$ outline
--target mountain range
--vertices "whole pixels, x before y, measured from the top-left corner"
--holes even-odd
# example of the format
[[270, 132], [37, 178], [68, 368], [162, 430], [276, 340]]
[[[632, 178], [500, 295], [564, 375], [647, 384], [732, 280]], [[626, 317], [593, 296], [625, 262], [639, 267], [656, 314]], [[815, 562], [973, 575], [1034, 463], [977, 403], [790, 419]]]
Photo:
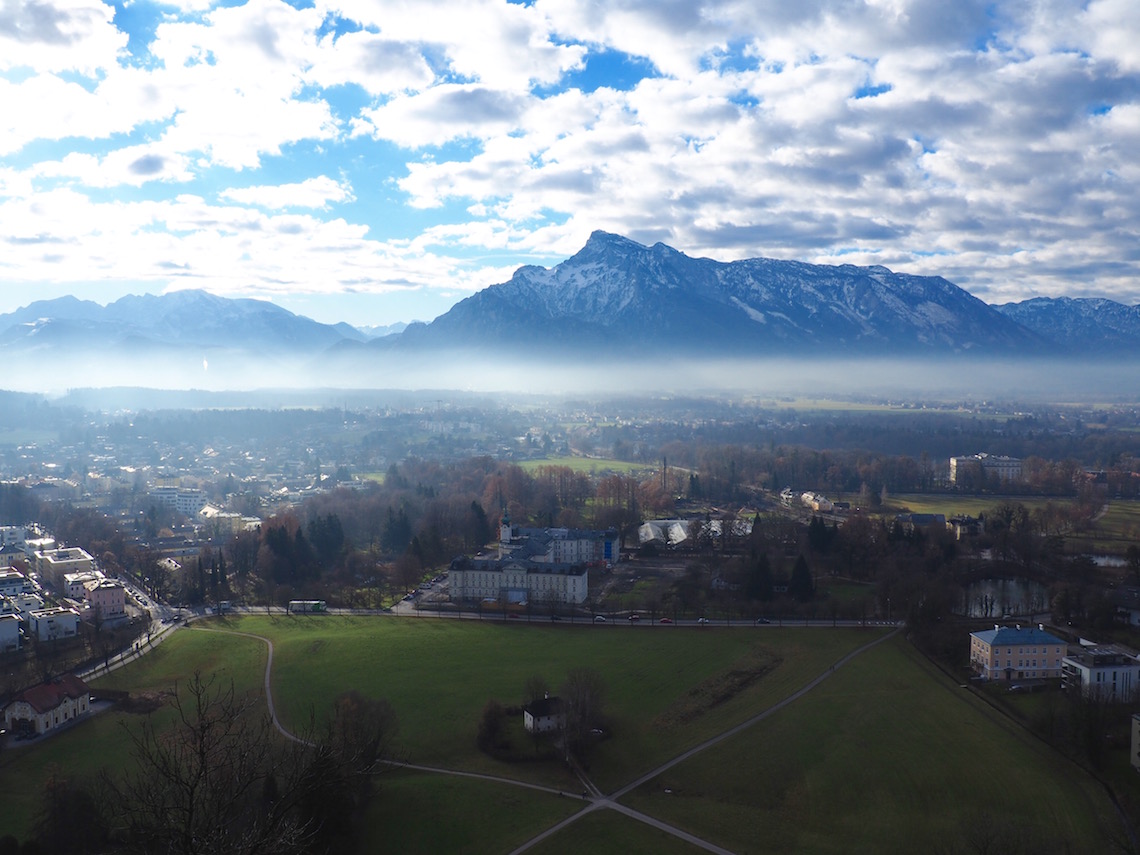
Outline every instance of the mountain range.
[[69, 297], [37, 302], [0, 317], [0, 352], [10, 361], [115, 357], [136, 362], [153, 354], [191, 354], [195, 360], [226, 354], [236, 365], [244, 354], [344, 366], [459, 351], [502, 357], [531, 356], [653, 359], [666, 356], [933, 356], [1140, 355], [1140, 308], [1101, 299], [1041, 298], [991, 307], [943, 278], [895, 273], [884, 267], [829, 266], [762, 258], [725, 262], [688, 256], [661, 243], [648, 247], [617, 235], [595, 232], [580, 252], [554, 267], [521, 266], [510, 280], [475, 293], [430, 323], [412, 323], [400, 332], [319, 323], [261, 300], [223, 298], [199, 291], [125, 297], [106, 306]]

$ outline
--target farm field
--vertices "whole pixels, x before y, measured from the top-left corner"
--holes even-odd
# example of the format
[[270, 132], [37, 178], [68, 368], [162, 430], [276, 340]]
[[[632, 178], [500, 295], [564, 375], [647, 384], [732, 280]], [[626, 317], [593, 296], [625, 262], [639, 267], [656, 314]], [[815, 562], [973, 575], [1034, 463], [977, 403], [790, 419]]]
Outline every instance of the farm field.
[[[1109, 801], [1092, 778], [997, 714], [971, 693], [932, 668], [904, 641], [896, 638], [865, 653], [804, 698], [730, 741], [671, 769], [624, 799], [631, 806], [737, 852], [876, 853], [1007, 851], [1014, 839], [1020, 852], [1112, 851], [1111, 836], [1122, 831]], [[975, 848], [980, 835], [989, 836], [990, 850]]]

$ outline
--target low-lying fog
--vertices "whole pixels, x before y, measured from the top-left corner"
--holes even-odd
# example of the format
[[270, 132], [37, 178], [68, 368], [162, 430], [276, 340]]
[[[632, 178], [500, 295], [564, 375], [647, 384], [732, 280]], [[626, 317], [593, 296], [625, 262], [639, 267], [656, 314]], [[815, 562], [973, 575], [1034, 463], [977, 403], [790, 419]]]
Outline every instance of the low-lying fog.
[[959, 358], [835, 359], [777, 358], [740, 360], [639, 360], [546, 359], [540, 354], [493, 360], [483, 355], [453, 353], [427, 358], [388, 354], [321, 359], [215, 351], [206, 355], [173, 353], [133, 355], [91, 353], [84, 357], [63, 360], [46, 357], [8, 362], [3, 389], [59, 395], [70, 389], [118, 387], [228, 391], [263, 389], [428, 389], [549, 394], [657, 394], [691, 396], [707, 395], [845, 397], [867, 395], [886, 398], [974, 400], [994, 398], [1022, 400], [1130, 402], [1140, 400], [1140, 362], [1005, 361]]

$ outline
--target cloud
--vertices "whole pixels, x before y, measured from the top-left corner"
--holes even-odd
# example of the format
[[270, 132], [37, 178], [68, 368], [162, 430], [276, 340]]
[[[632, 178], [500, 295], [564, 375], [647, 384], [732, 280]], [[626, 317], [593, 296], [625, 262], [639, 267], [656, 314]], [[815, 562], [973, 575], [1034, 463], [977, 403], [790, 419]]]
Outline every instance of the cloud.
[[127, 35], [113, 26], [114, 8], [98, 0], [55, 0], [51, 3], [34, 0], [4, 0], [0, 5], [0, 71], [18, 68], [28, 68], [39, 72], [73, 70], [89, 75], [114, 65], [118, 54], [126, 45]]
[[441, 145], [451, 140], [467, 137], [485, 139], [508, 134], [515, 129], [530, 101], [520, 94], [468, 84], [442, 84], [419, 94], [395, 97], [379, 108], [362, 110], [354, 129], [355, 134], [367, 133], [377, 139], [388, 140], [409, 148]]
[[244, 188], [233, 188], [222, 191], [220, 196], [224, 199], [247, 205], [253, 205], [269, 209], [277, 209], [289, 207], [326, 208], [330, 202], [340, 203], [354, 200], [351, 187], [346, 183], [336, 181], [326, 176], [321, 176], [298, 183], [272, 186], [256, 186]]
[[320, 0], [304, 9], [276, 0], [217, 6], [195, 0], [168, 4], [146, 25], [92, 0], [0, 1], [0, 231], [16, 241], [0, 266], [7, 280], [104, 278], [263, 291], [405, 287], [471, 289], [525, 261], [549, 261], [576, 251], [596, 227], [724, 259], [754, 256], [888, 263], [899, 270], [946, 275], [989, 299], [1076, 289], [1136, 300], [1140, 219], [1140, 52], [1140, 6], [1127, 0], [919, 1], [639, 0], [613, 4], [552, 0]]
[[109, 188], [124, 185], [140, 186], [152, 181], [187, 182], [193, 177], [186, 157], [154, 145], [127, 146], [101, 156], [72, 152], [59, 161], [43, 161], [30, 170], [32, 177], [40, 180], [50, 178], [69, 180], [75, 185], [91, 188]]

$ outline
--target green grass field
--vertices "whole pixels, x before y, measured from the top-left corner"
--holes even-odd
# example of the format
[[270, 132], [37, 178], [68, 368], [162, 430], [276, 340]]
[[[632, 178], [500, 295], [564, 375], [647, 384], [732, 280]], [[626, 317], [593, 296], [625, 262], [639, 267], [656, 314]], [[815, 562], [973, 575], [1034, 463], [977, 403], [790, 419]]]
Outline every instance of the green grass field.
[[[0, 754], [0, 828], [25, 835], [38, 808], [43, 783], [54, 770], [81, 779], [95, 779], [101, 770], [117, 768], [130, 753], [131, 743], [127, 728], [139, 726], [143, 715], [116, 708], [93, 717], [55, 735], [28, 743], [13, 743]], [[159, 695], [198, 670], [228, 684], [232, 678], [235, 691], [260, 694], [263, 681], [267, 647], [259, 640], [217, 633], [177, 632], [137, 663], [92, 682], [92, 693], [128, 689], [137, 694]]]
[[939, 494], [900, 494], [889, 495], [888, 502], [894, 508], [904, 508], [911, 513], [942, 513], [949, 517], [961, 514], [976, 516], [1006, 502], [1023, 505], [1030, 511], [1043, 506], [1050, 500], [1059, 505], [1067, 504], [1068, 500], [1061, 498], [1048, 499], [1039, 497], [1017, 496], [1006, 497], [998, 496], [974, 496]]
[[436, 775], [398, 770], [378, 776], [378, 793], [372, 800], [365, 820], [367, 827], [377, 830], [376, 845], [363, 850], [403, 853], [470, 853], [507, 852], [583, 807], [580, 801], [512, 786], [443, 775]]
[[[597, 626], [537, 626], [383, 617], [254, 616], [202, 622], [199, 629], [181, 630], [142, 660], [96, 683], [95, 689], [156, 693], [197, 669], [233, 680], [239, 691], [260, 691], [267, 647], [256, 639], [204, 630], [227, 629], [263, 635], [275, 642], [273, 689], [278, 711], [291, 728], [323, 714], [337, 695], [348, 689], [391, 700], [399, 719], [398, 754], [409, 762], [526, 780], [576, 792], [581, 786], [557, 764], [496, 761], [478, 752], [474, 743], [479, 714], [489, 697], [517, 705], [527, 677], [538, 674], [556, 688], [571, 668], [585, 664], [598, 670], [606, 682], [610, 732], [587, 756], [591, 779], [608, 792], [790, 695], [848, 652], [880, 636], [883, 630], [818, 628], [720, 628]], [[726, 743], [692, 759], [627, 797], [629, 805], [736, 851], [881, 852], [929, 850], [985, 810], [1018, 812], [1061, 841], [1101, 840], [1098, 823], [1111, 828], [1110, 807], [1088, 779], [935, 671], [904, 642], [891, 641], [859, 657], [802, 699]], [[379, 794], [369, 808], [362, 851], [495, 853], [508, 851], [584, 807], [580, 801], [503, 784], [396, 769], [378, 776]], [[128, 755], [129, 739], [123, 723], [138, 725], [138, 717], [116, 709], [55, 736], [0, 755], [0, 828], [25, 836], [43, 783], [53, 764], [82, 776], [117, 767]], [[538, 853], [655, 851], [680, 855], [694, 851], [688, 844], [613, 811], [594, 811], [542, 843]]]
[[519, 464], [521, 468], [530, 473], [542, 467], [564, 467], [569, 468], [576, 472], [581, 472], [593, 475], [601, 473], [639, 474], [656, 471], [655, 466], [641, 463], [609, 459], [575, 457], [571, 456], [521, 461]]
[[529, 850], [536, 855], [580, 855], [585, 852], [594, 855], [627, 855], [631, 853], [654, 853], [658, 855], [699, 855], [703, 850], [672, 835], [609, 810], [598, 810], [585, 816]]
[[[401, 745], [409, 758], [421, 763], [521, 777], [558, 786], [574, 786], [560, 767], [505, 767], [474, 749], [479, 713], [492, 697], [507, 705], [521, 703], [525, 679], [540, 674], [555, 690], [572, 667], [587, 665], [601, 672], [606, 682], [613, 737], [595, 747], [598, 784], [615, 786], [742, 718], [755, 706], [792, 692], [823, 666], [869, 638], [863, 629], [780, 635], [779, 639], [747, 630], [728, 631], [670, 627], [500, 625], [446, 620], [378, 620], [332, 617], [295, 620], [245, 617], [241, 628], [273, 638], [278, 659], [273, 686], [279, 713], [288, 722], [308, 721], [310, 710], [321, 712], [347, 687], [392, 700], [401, 723]], [[689, 691], [705, 685], [727, 670], [771, 668], [744, 692], [723, 698], [707, 711]]]
[[958, 846], [989, 823], [1000, 833], [1014, 835], [1029, 845], [1020, 851], [1071, 852], [1112, 851], [1108, 835], [1121, 828], [1104, 793], [1091, 778], [928, 665], [905, 641], [898, 639], [875, 648], [839, 671], [816, 690], [739, 737], [668, 771], [630, 795], [628, 804], [736, 852], [852, 853], [971, 852], [988, 850]]
[[1071, 534], [1066, 537], [1067, 551], [1074, 552], [1123, 555], [1129, 546], [1140, 542], [1140, 501], [1111, 500], [1108, 504], [1106, 512], [1092, 524], [1088, 530]]

